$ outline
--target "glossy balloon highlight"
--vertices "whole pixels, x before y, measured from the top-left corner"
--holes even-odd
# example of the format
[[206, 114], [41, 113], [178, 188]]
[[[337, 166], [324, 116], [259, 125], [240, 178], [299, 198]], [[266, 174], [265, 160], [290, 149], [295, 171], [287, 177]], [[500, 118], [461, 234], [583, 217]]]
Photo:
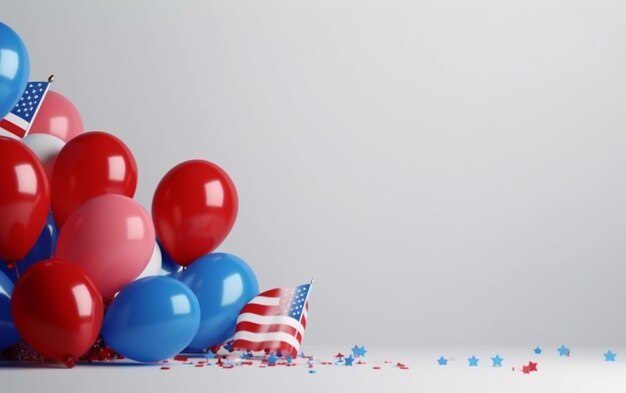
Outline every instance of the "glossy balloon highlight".
[[86, 352], [96, 340], [102, 323], [103, 313], [103, 301], [94, 284], [84, 271], [71, 263], [58, 260], [46, 260], [34, 265], [23, 274], [15, 285], [11, 307], [16, 327], [22, 338], [45, 357], [63, 362], [69, 367], [73, 366], [75, 360]]
[[102, 132], [88, 132], [77, 137], [68, 142], [59, 153], [53, 169], [51, 186], [52, 209], [58, 226], [62, 227], [70, 214], [91, 198], [101, 195], [110, 194], [118, 194], [133, 198], [137, 183], [137, 169], [134, 157], [130, 151], [122, 141], [112, 135]]
[[196, 335], [189, 345], [190, 349], [204, 349], [221, 344], [234, 335], [238, 314], [245, 304], [258, 294], [259, 288], [255, 274], [245, 261], [235, 255], [224, 253], [215, 253], [201, 257], [185, 269], [180, 276], [180, 281], [187, 285], [197, 297], [200, 305], [201, 313], [200, 326]]
[[93, 198], [84, 204], [70, 216], [65, 225], [60, 231], [56, 253], [56, 257], [78, 265], [88, 273], [103, 296], [112, 296], [139, 275], [147, 265], [154, 251], [155, 237], [153, 225], [147, 213], [139, 203], [132, 199], [121, 195], [110, 194]]
[[226, 237], [234, 225], [238, 208], [237, 192], [232, 181], [225, 171], [213, 163], [201, 160], [192, 160], [180, 164], [169, 171], [160, 182], [154, 194], [152, 205], [152, 214], [157, 234], [168, 255], [180, 265], [186, 266], [198, 258], [216, 249]]
[[170, 277], [157, 276], [143, 278], [130, 284], [119, 293], [107, 311], [102, 328], [102, 335], [106, 344], [116, 351], [131, 359], [144, 362], [153, 362], [169, 358], [182, 351], [190, 342], [196, 333], [200, 322], [200, 307], [196, 298], [190, 289], [180, 282]]
[[4, 118], [14, 107], [22, 95], [24, 91], [28, 81], [30, 70], [30, 63], [28, 53], [23, 42], [16, 32], [4, 23], [0, 22], [0, 119]]
[[50, 191], [45, 171], [39, 160], [31, 150], [19, 141], [4, 137], [0, 137], [0, 258], [10, 263], [14, 263], [24, 258], [29, 252], [37, 240], [47, 219], [50, 209]]
[[67, 142], [84, 132], [82, 119], [76, 107], [65, 96], [53, 91], [48, 91], [30, 128], [29, 135], [37, 135], [41, 134], [53, 136], [65, 142]]

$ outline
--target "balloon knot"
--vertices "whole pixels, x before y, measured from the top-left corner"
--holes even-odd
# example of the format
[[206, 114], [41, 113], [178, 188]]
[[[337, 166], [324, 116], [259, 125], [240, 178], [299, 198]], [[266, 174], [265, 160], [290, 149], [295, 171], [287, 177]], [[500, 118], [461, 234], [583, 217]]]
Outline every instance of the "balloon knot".
[[65, 361], [65, 366], [68, 368], [73, 368], [75, 365], [75, 360], [74, 358], [70, 356]]

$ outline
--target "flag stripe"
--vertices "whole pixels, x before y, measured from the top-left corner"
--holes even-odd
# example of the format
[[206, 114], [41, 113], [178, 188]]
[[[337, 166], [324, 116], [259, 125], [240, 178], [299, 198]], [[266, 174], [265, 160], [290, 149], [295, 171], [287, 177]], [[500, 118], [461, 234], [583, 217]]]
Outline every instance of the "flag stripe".
[[251, 300], [248, 304], [255, 304], [269, 306], [276, 306], [280, 304], [280, 298], [278, 297], [257, 296]]
[[251, 322], [259, 325], [263, 325], [284, 324], [292, 327], [299, 331], [303, 330], [301, 323], [291, 317], [278, 315], [272, 316], [268, 316], [260, 315], [249, 313], [241, 313], [237, 319], [237, 325], [241, 322]]
[[30, 123], [31, 122], [29, 122], [14, 114], [10, 112], [6, 115], [4, 119], [10, 122], [23, 129], [27, 129]]
[[288, 352], [296, 356], [303, 336], [308, 316], [308, 295], [312, 285], [306, 284], [293, 288], [277, 288], [264, 292], [253, 299], [243, 307], [237, 319], [236, 330], [233, 347], [239, 349], [258, 351], [259, 350]]
[[25, 129], [22, 128], [6, 119], [4, 119], [0, 121], [0, 128], [1, 128], [21, 138], [25, 135]]
[[287, 290], [288, 289], [282, 288], [276, 288], [264, 292], [258, 295], [259, 296], [280, 298]]
[[239, 322], [236, 326], [236, 330], [246, 331], [256, 333], [283, 332], [295, 336], [299, 333], [299, 330], [291, 326], [279, 324], [266, 325], [262, 325], [250, 322]]
[[241, 313], [251, 313], [263, 315], [285, 315], [285, 308], [282, 306], [269, 306], [257, 304], [250, 304], [250, 303], [241, 308]]

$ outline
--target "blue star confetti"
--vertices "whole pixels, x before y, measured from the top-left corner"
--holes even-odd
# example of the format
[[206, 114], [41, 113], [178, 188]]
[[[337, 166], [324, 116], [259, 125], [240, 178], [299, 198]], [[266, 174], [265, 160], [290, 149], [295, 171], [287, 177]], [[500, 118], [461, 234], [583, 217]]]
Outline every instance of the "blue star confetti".
[[610, 362], [615, 362], [616, 360], [615, 358], [617, 354], [612, 352], [611, 350], [608, 350], [608, 352], [604, 353], [605, 361]]
[[365, 346], [358, 347], [356, 344], [352, 349], [352, 354], [353, 352], [354, 357], [365, 357], [365, 355], [367, 351], [365, 348]]
[[561, 345], [561, 347], [557, 348], [560, 357], [565, 356], [570, 356], [570, 349], [564, 345]]
[[267, 362], [269, 366], [273, 366], [277, 364], [276, 363], [278, 359], [276, 355], [272, 353], [272, 355], [271, 353], [267, 359]]
[[468, 358], [470, 368], [471, 367], [477, 367], [480, 359], [476, 358], [474, 354], [471, 358]]
[[493, 367], [502, 367], [502, 363], [504, 359], [499, 356], [501, 355], [497, 354], [496, 355], [496, 356], [491, 358], [491, 359], [493, 363]]
[[534, 349], [534, 353], [536, 354], [540, 354], [542, 353], [542, 349], [538, 346]]
[[445, 359], [442, 355], [437, 361], [440, 366], [443, 366], [447, 365], [448, 361], [448, 359]]
[[349, 357], [345, 358], [344, 357], [345, 365], [346, 366], [352, 366], [352, 364], [354, 360], [354, 359], [351, 354]]

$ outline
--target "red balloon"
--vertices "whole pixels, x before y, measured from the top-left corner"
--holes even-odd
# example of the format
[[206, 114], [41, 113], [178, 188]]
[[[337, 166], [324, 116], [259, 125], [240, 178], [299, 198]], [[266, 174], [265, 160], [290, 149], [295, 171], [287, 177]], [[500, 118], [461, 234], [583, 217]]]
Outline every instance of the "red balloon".
[[82, 269], [65, 261], [55, 260], [44, 260], [28, 268], [17, 282], [12, 295], [11, 308], [16, 328], [23, 339], [45, 357], [63, 362], [69, 367], [92, 346], [98, 336], [103, 321], [103, 301], [94, 284]]
[[57, 224], [60, 228], [71, 213], [88, 200], [94, 197], [105, 194], [117, 194], [133, 197], [137, 183], [137, 168], [135, 160], [131, 152], [121, 140], [109, 134], [102, 132], [89, 132], [78, 136], [67, 143], [60, 152], [55, 163], [52, 174], [51, 193], [53, 214]]
[[4, 137], [0, 137], [0, 259], [13, 263], [23, 259], [34, 245], [38, 238], [46, 221], [50, 208], [50, 191], [46, 174], [41, 162], [29, 148], [19, 141]]
[[70, 101], [62, 95], [53, 91], [49, 91], [46, 95], [29, 130], [30, 134], [40, 133], [52, 135], [66, 142], [83, 133], [83, 125], [81, 117], [78, 111]]
[[238, 209], [238, 199], [235, 187], [227, 173], [215, 164], [201, 160], [192, 160], [180, 164], [169, 171], [160, 182], [153, 197], [152, 212], [156, 233], [167, 253], [174, 261], [183, 266], [187, 266], [198, 258], [216, 249], [226, 237], [234, 225]]

